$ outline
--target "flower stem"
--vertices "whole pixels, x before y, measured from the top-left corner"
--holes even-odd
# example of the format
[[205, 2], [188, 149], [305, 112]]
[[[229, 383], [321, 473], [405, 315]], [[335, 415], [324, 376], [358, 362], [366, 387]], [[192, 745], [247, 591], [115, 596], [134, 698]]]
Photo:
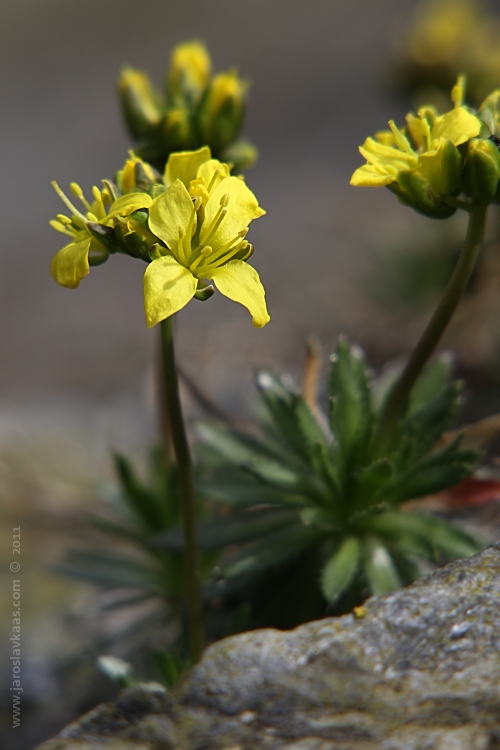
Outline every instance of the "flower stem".
[[376, 458], [384, 457], [393, 438], [400, 418], [406, 409], [411, 390], [439, 342], [453, 315], [474, 268], [480, 249], [485, 227], [487, 204], [475, 203], [470, 209], [468, 226], [464, 245], [451, 278], [440, 302], [411, 355], [401, 375], [391, 391], [383, 409], [379, 425], [374, 437], [373, 451]]
[[178, 468], [184, 538], [185, 569], [189, 619], [190, 651], [193, 663], [198, 662], [202, 653], [204, 637], [203, 630], [201, 590], [201, 582], [195, 500], [195, 490], [192, 461], [183, 418], [179, 394], [178, 379], [175, 361], [173, 330], [173, 315], [161, 322], [161, 344], [166, 403], [170, 434]]

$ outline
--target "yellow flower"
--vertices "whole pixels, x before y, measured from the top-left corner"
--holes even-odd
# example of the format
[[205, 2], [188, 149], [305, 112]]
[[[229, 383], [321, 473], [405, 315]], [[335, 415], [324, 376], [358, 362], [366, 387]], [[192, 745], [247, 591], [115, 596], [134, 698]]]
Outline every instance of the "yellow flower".
[[256, 198], [241, 178], [230, 176], [228, 166], [211, 158], [210, 148], [205, 147], [197, 151], [172, 154], [166, 166], [164, 179], [167, 189], [155, 199], [149, 210], [149, 229], [164, 244], [155, 246], [156, 256], [146, 269], [144, 280], [145, 306], [147, 325], [151, 327], [180, 310], [198, 293], [207, 288], [203, 280], [213, 281], [216, 287], [222, 294], [246, 307], [249, 311], [255, 327], [263, 327], [270, 319], [266, 307], [264, 290], [256, 271], [245, 262], [251, 255], [253, 248], [245, 238], [249, 223], [265, 213], [259, 206]]
[[404, 131], [397, 128], [392, 120], [389, 124], [391, 129], [376, 134], [374, 138], [369, 137], [359, 150], [368, 163], [354, 171], [350, 185], [366, 187], [390, 186], [403, 199], [421, 209], [431, 211], [439, 207], [441, 197], [449, 195], [459, 188], [463, 163], [462, 156], [457, 147], [478, 136], [482, 127], [482, 121], [462, 105], [464, 83], [460, 78], [452, 93], [456, 108], [438, 117], [433, 107], [422, 107], [415, 116], [412, 112], [406, 117], [407, 123]]
[[[111, 251], [109, 244], [115, 241], [110, 230], [121, 221], [130, 232], [126, 225], [128, 217], [135, 211], [149, 208], [154, 200], [144, 192], [132, 192], [118, 197], [115, 186], [107, 181], [103, 181], [104, 187], [101, 191], [95, 185], [92, 190], [93, 202], [89, 203], [85, 197], [81, 188], [77, 183], [71, 183], [71, 192], [82, 202], [84, 210], [80, 211], [67, 197], [54, 181], [52, 185], [69, 210], [70, 217], [60, 214], [49, 224], [55, 229], [71, 238], [71, 242], [61, 249], [54, 258], [51, 265], [51, 271], [54, 278], [61, 285], [68, 288], [76, 288], [89, 272], [90, 264], [97, 265], [106, 261]], [[130, 157], [122, 171], [124, 182], [133, 186], [133, 168], [138, 161], [136, 157]]]

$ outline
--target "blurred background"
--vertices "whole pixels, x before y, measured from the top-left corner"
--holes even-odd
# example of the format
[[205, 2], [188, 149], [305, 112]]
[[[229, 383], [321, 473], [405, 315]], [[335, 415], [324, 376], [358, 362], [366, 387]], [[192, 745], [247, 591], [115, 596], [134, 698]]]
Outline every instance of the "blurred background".
[[[326, 356], [334, 349], [338, 334], [344, 333], [364, 347], [375, 365], [409, 350], [429, 312], [428, 303], [411, 308], [393, 301], [410, 298], [398, 282], [388, 288], [387, 270], [407, 269], [401, 259], [401, 247], [439, 244], [430, 221], [399, 205], [387, 191], [351, 189], [348, 178], [363, 161], [356, 149], [368, 134], [385, 127], [390, 117], [401, 123], [413, 100], [393, 72], [415, 1], [317, 0], [187, 0], [0, 0], [1, 153], [0, 340], [0, 501], [2, 590], [9, 594], [12, 528], [21, 525], [22, 639], [22, 728], [11, 730], [10, 667], [11, 597], [3, 598], [0, 627], [2, 748], [26, 750], [53, 734], [74, 717], [112, 695], [115, 689], [81, 655], [95, 622], [89, 602], [90, 587], [58, 577], [51, 568], [85, 534], [80, 521], [114, 482], [109, 450], [121, 450], [141, 462], [156, 434], [154, 372], [157, 330], [147, 331], [144, 320], [141, 265], [122, 255], [95, 269], [76, 291], [59, 288], [49, 274], [50, 260], [62, 243], [47, 223], [62, 208], [49, 183], [55, 178], [64, 189], [75, 179], [87, 191], [103, 177], [113, 177], [131, 145], [119, 115], [115, 82], [124, 63], [145, 70], [160, 85], [174, 44], [194, 37], [207, 43], [216, 71], [235, 66], [252, 82], [245, 132], [260, 149], [260, 159], [246, 178], [268, 215], [251, 227], [253, 260], [265, 286], [272, 322], [264, 330], [253, 330], [247, 312], [217, 295], [205, 305], [191, 304], [178, 316], [178, 359], [183, 370], [220, 407], [243, 423], [254, 398], [252, 379], [256, 367], [267, 366], [300, 380], [308, 335], [318, 335]], [[492, 302], [488, 306], [488, 328], [475, 328], [472, 340], [458, 351], [459, 361], [473, 382], [495, 383], [497, 368], [497, 331], [491, 328]], [[199, 412], [186, 390], [186, 408], [191, 419]], [[461, 237], [463, 228], [458, 218], [445, 232]], [[496, 391], [490, 390], [487, 410], [491, 413]], [[482, 401], [478, 395], [476, 412], [481, 417]]]

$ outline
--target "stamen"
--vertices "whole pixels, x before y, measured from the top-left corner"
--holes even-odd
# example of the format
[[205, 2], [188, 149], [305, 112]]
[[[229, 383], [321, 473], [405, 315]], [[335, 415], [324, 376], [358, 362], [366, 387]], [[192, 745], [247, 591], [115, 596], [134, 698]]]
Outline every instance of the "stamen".
[[210, 256], [213, 252], [213, 248], [210, 246], [205, 246], [201, 251], [201, 256], [205, 257], [206, 258]]
[[178, 228], [178, 236], [179, 234], [177, 246], [178, 258], [179, 262], [183, 263], [187, 263], [187, 260], [184, 248], [184, 239], [186, 236], [186, 232], [184, 228], [179, 225]]
[[94, 223], [99, 223], [99, 221], [98, 219], [93, 212], [89, 211], [88, 211], [86, 217], [87, 215], [87, 220]]
[[57, 218], [59, 222], [65, 225], [67, 225], [71, 224], [71, 219], [70, 219], [66, 216], [62, 214], [57, 214]]
[[198, 269], [198, 274], [201, 276], [208, 271], [219, 267], [224, 264], [242, 250], [246, 250], [250, 245], [249, 241], [243, 240], [235, 245], [230, 251], [222, 255], [220, 250], [205, 264]]
[[431, 137], [429, 123], [428, 123], [426, 118], [424, 116], [421, 121], [422, 125], [422, 129], [424, 136], [426, 140], [426, 150], [431, 150]]
[[392, 119], [389, 123], [390, 128], [394, 135], [397, 144], [399, 148], [407, 153], [412, 156], [416, 155], [410, 144], [406, 138], [396, 126]]
[[73, 194], [81, 200], [85, 207], [89, 210], [92, 208], [86, 199], [80, 186], [77, 183], [73, 182], [70, 185], [70, 189]]
[[204, 244], [208, 244], [211, 240], [217, 231], [221, 223], [225, 217], [227, 213], [227, 209], [221, 206], [218, 210], [214, 218], [210, 224], [208, 229], [208, 233], [204, 240]]
[[216, 181], [220, 173], [220, 169], [216, 169], [214, 173], [212, 178], [207, 189], [207, 192], [210, 193], [215, 184]]
[[60, 198], [73, 214], [84, 219], [83, 214], [77, 209], [75, 207], [62, 191], [58, 185], [56, 181], [52, 181], [52, 185], [57, 194]]
[[230, 198], [230, 195], [227, 193], [223, 195], [220, 200], [220, 206], [224, 207], [224, 208], [228, 206]]
[[54, 229], [59, 232], [63, 233], [69, 236], [74, 239], [74, 234], [69, 230], [68, 230], [66, 225], [56, 220], [50, 220], [49, 225]]
[[106, 216], [106, 213], [101, 192], [97, 186], [92, 186], [92, 195], [97, 205], [98, 206], [93, 206], [94, 210], [98, 209], [98, 213], [100, 214], [99, 218], [102, 219]]

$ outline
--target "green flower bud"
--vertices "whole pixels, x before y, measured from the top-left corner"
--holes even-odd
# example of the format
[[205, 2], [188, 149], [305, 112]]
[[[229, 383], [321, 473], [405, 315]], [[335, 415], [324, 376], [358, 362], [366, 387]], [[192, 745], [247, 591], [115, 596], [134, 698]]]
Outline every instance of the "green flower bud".
[[189, 150], [196, 146], [196, 139], [193, 127], [192, 119], [188, 110], [181, 107], [176, 107], [168, 110], [160, 126], [160, 134], [162, 150], [166, 153]]
[[387, 185], [387, 188], [396, 195], [402, 204], [411, 207], [418, 212], [430, 218], [439, 219], [444, 219], [449, 217], [455, 213], [456, 209], [443, 202], [441, 202], [437, 196], [433, 195], [430, 183], [424, 178], [416, 172], [413, 174], [406, 172], [399, 175], [398, 182], [393, 182]]
[[248, 84], [237, 76], [235, 70], [214, 76], [202, 101], [198, 115], [198, 122], [201, 140], [211, 146], [214, 151], [218, 152], [234, 140], [241, 130], [245, 111], [245, 98]]
[[224, 162], [233, 164], [233, 172], [241, 172], [253, 166], [256, 162], [258, 158], [258, 150], [251, 142], [246, 139], [239, 139], [224, 149], [221, 158]]
[[500, 154], [496, 145], [492, 140], [478, 138], [471, 141], [469, 145], [469, 150], [465, 161], [463, 173], [463, 190], [467, 196], [487, 201], [491, 201], [495, 197], [500, 177]]
[[419, 160], [419, 170], [429, 182], [433, 193], [437, 196], [448, 195], [453, 193], [460, 188], [463, 162], [462, 157], [457, 147], [449, 140], [444, 138], [440, 138], [438, 147], [428, 152], [421, 154]]
[[148, 78], [143, 72], [130, 68], [124, 68], [118, 80], [118, 88], [121, 106], [127, 126], [133, 138], [141, 138], [152, 130], [159, 122], [161, 118], [161, 112], [155, 95]]

